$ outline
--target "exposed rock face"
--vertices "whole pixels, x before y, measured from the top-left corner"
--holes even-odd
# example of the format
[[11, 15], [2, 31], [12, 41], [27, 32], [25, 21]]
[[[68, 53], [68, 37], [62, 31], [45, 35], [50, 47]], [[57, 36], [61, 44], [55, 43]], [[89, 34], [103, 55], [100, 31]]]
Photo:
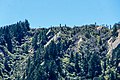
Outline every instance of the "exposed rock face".
[[108, 41], [108, 47], [109, 47], [108, 51], [109, 49], [108, 53], [112, 58], [112, 52], [120, 43], [120, 28], [118, 31], [117, 29], [118, 35], [115, 39], [114, 41], [112, 36]]

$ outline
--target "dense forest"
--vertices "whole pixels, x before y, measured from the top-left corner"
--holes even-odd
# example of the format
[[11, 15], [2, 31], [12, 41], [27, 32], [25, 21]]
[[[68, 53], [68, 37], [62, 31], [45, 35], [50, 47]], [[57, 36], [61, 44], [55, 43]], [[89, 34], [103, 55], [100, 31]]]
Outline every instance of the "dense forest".
[[54, 26], [47, 28], [30, 28], [30, 24], [27, 19], [24, 22], [20, 21], [14, 24], [9, 25], [1, 27], [0, 28], [0, 80], [120, 80], [120, 22], [116, 23], [112, 26], [103, 25], [91, 24], [87, 25], [70, 27], [65, 24], [65, 25]]

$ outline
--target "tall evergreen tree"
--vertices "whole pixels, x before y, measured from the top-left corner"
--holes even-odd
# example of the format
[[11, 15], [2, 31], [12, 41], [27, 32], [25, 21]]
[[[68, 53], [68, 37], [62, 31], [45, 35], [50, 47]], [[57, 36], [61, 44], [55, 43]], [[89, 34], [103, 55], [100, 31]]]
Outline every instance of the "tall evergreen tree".
[[101, 67], [100, 60], [99, 56], [95, 53], [93, 53], [89, 61], [88, 70], [89, 77], [90, 75], [92, 78], [96, 76], [97, 78], [101, 73]]
[[37, 33], [35, 33], [33, 38], [32, 41], [32, 45], [35, 50], [36, 50], [38, 46], [37, 47], [38, 36], [37, 38]]
[[25, 19], [25, 26], [29, 32], [30, 29], [30, 25], [27, 19]]

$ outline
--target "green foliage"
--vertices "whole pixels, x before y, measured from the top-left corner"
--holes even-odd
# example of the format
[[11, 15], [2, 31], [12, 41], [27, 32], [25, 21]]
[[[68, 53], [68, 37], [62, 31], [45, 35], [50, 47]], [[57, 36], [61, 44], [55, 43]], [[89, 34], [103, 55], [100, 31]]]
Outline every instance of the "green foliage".
[[120, 29], [120, 23], [117, 23], [113, 25], [113, 31], [112, 32], [113, 36], [118, 36], [118, 34], [117, 30]]
[[34, 48], [36, 50], [38, 46], [37, 47], [38, 36], [37, 38], [37, 34], [38, 33], [34, 34], [34, 36], [32, 40], [32, 45]]
[[98, 77], [101, 73], [101, 69], [100, 58], [99, 57], [95, 52], [91, 57], [89, 61], [89, 63], [88, 67], [89, 65], [88, 69], [88, 73], [93, 79], [94, 76]]
[[3, 27], [0, 28], [0, 79], [17, 80], [119, 80], [120, 78], [120, 45], [117, 46], [112, 52], [108, 54], [109, 48], [108, 44], [108, 40], [112, 37], [116, 38], [119, 35], [115, 35], [120, 27], [119, 23], [115, 24], [113, 28], [111, 30], [106, 27], [97, 25], [96, 24], [86, 25], [80, 26], [82, 27], [76, 26], [72, 28], [65, 25], [66, 26], [61, 26], [61, 24], [57, 27], [46, 28], [30, 29], [28, 19], [23, 22], [20, 21], [15, 24], [10, 25]]

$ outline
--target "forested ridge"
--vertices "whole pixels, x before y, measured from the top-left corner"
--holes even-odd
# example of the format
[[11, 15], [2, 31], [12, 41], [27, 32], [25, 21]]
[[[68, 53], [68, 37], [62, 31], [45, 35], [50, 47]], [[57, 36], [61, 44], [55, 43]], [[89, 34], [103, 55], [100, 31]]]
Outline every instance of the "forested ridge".
[[116, 23], [112, 26], [108, 26], [93, 24], [78, 26], [70, 27], [65, 24], [65, 25], [54, 26], [47, 28], [30, 28], [30, 24], [27, 19], [24, 22], [20, 21], [14, 24], [8, 25], [1, 27], [0, 28], [0, 80], [120, 80], [120, 23]]

